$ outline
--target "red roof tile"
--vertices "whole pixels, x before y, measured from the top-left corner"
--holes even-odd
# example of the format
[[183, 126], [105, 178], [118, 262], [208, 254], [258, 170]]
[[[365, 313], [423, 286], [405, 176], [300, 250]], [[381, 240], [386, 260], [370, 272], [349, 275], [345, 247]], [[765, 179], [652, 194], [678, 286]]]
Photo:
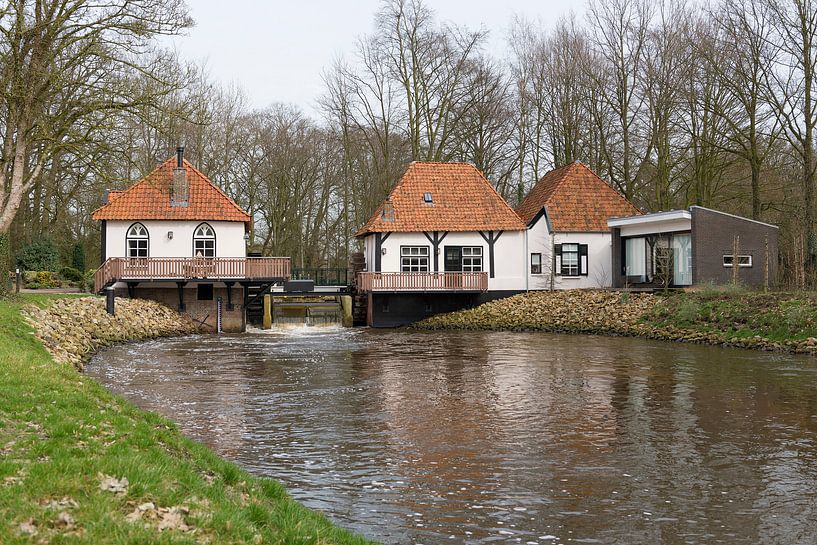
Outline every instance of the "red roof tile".
[[94, 220], [183, 220], [206, 221], [236, 221], [248, 224], [252, 221], [249, 215], [202, 173], [184, 159], [183, 165], [186, 170], [189, 187], [188, 206], [171, 206], [170, 193], [176, 161], [175, 157], [164, 162], [150, 173], [124, 191], [110, 191], [108, 203], [91, 213]]
[[542, 177], [515, 210], [527, 224], [545, 208], [553, 230], [564, 232], [608, 232], [607, 220], [614, 217], [641, 215], [640, 211], [614, 188], [598, 176], [587, 166], [579, 162], [574, 162], [549, 172]]
[[[496, 191], [479, 170], [470, 164], [414, 162], [410, 165], [385, 202], [380, 205], [368, 221], [355, 235], [359, 237], [373, 232], [405, 232], [515, 230], [524, 230], [525, 226], [513, 210]], [[384, 216], [392, 217], [387, 210], [389, 204], [393, 210], [393, 221], [388, 221]], [[425, 203], [424, 194], [429, 192], [433, 203]]]

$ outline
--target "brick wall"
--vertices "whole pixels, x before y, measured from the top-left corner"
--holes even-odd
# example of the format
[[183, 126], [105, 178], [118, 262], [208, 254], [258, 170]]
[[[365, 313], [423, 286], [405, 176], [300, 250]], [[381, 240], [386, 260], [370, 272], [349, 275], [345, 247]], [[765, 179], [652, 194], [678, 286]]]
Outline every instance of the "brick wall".
[[[244, 328], [243, 297], [243, 288], [237, 284], [232, 287], [232, 301], [235, 309], [231, 311], [227, 310], [227, 286], [215, 284], [213, 290], [213, 299], [200, 301], [196, 284], [190, 283], [183, 289], [185, 308], [185, 314], [206, 325], [207, 329], [215, 332], [217, 327], [217, 298], [222, 297], [222, 331], [227, 332], [241, 332]], [[133, 297], [158, 301], [174, 309], [178, 309], [179, 298], [176, 285], [171, 285], [159, 287], [143, 284], [136, 287]], [[127, 297], [127, 290], [117, 290], [117, 296]]]
[[689, 208], [692, 214], [693, 252], [693, 284], [709, 283], [724, 284], [732, 282], [732, 267], [723, 267], [723, 255], [733, 255], [734, 236], [739, 236], [739, 255], [752, 255], [752, 267], [738, 267], [739, 281], [746, 286], [760, 287], [764, 286], [766, 263], [766, 241], [768, 240], [768, 276], [770, 285], [776, 284], [778, 261], [778, 229], [769, 225], [696, 206]]

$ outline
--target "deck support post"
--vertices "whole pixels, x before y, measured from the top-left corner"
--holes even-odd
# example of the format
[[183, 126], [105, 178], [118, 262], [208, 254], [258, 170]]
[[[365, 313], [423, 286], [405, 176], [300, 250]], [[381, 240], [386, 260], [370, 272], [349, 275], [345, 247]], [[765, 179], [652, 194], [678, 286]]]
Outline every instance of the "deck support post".
[[232, 301], [232, 290], [235, 282], [225, 282], [227, 289], [227, 305], [226, 309], [229, 311], [234, 311], [234, 305]]
[[135, 297], [135, 289], [138, 285], [140, 283], [136, 282], [129, 282], [127, 283], [128, 295], [130, 299], [136, 298]]
[[184, 301], [184, 287], [187, 282], [176, 282], [178, 291], [178, 300], [179, 298], [178, 308], [179, 312], [185, 312], [186, 308]]

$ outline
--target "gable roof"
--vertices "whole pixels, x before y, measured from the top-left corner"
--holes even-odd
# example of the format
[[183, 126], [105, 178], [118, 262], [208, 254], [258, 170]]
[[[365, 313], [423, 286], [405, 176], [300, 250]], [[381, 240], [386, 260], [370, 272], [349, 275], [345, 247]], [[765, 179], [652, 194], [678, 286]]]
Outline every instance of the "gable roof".
[[172, 206], [170, 197], [174, 168], [177, 163], [175, 157], [164, 162], [143, 178], [124, 191], [110, 191], [107, 203], [91, 213], [94, 220], [181, 220], [204, 221], [230, 221], [243, 222], [249, 225], [251, 221], [250, 215], [246, 212], [209, 179], [186, 160], [183, 161], [189, 185], [188, 206]]
[[553, 230], [559, 232], [609, 232], [607, 222], [610, 218], [639, 215], [642, 213], [615, 189], [592, 171], [589, 167], [577, 161], [550, 171], [542, 177], [516, 209], [517, 214], [529, 225], [545, 210]]
[[[525, 226], [516, 214], [477, 168], [467, 163], [447, 163], [413, 162], [409, 166], [386, 200], [376, 210], [355, 236], [360, 237], [370, 233], [381, 232], [484, 231], [524, 230]], [[383, 216], [388, 203], [393, 209], [393, 221], [387, 221]], [[430, 192], [432, 203], [426, 203], [424, 196]], [[392, 215], [388, 210], [386, 216]]]

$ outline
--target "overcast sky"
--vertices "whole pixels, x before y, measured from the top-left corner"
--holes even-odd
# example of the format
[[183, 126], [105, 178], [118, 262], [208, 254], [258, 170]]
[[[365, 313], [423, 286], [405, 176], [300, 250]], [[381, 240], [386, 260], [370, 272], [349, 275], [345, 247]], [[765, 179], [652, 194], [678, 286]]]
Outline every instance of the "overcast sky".
[[[254, 106], [264, 107], [274, 102], [293, 103], [313, 113], [317, 97], [322, 93], [321, 73], [340, 55], [352, 57], [356, 39], [372, 30], [374, 15], [381, 4], [379, 0], [199, 0], [187, 0], [196, 25], [183, 36], [171, 38], [170, 43], [186, 58], [205, 63], [211, 75], [223, 83], [236, 83], [245, 90]], [[583, 0], [429, 0], [427, 4], [435, 10], [439, 20], [448, 21], [474, 29], [483, 27], [490, 32], [489, 50], [498, 57], [505, 57], [508, 28], [514, 16], [519, 15], [551, 28], [559, 18], [573, 13], [583, 13]]]

